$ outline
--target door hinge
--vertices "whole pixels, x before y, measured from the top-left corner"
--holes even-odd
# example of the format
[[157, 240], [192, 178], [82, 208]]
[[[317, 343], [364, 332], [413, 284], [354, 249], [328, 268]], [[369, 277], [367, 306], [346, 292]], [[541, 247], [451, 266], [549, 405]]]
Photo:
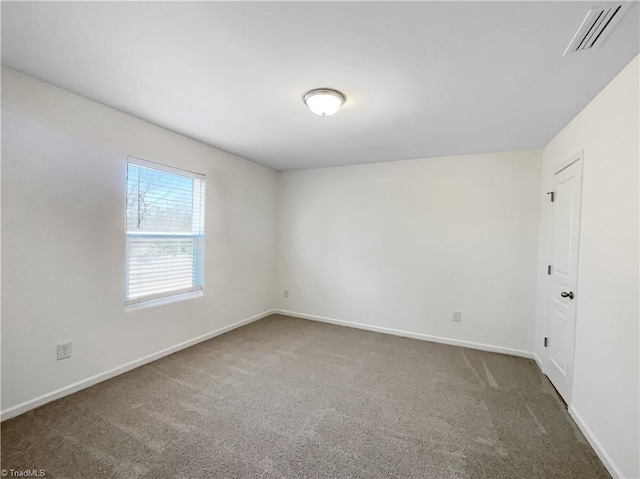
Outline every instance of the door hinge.
[[548, 347], [548, 339], [546, 336], [544, 339], [544, 347]]
[[550, 275], [551, 275], [551, 267], [552, 269], [551, 265], [548, 265], [547, 270], [547, 274]]
[[555, 198], [555, 192], [548, 192], [547, 195], [550, 195], [550, 201], [553, 202], [554, 202]]

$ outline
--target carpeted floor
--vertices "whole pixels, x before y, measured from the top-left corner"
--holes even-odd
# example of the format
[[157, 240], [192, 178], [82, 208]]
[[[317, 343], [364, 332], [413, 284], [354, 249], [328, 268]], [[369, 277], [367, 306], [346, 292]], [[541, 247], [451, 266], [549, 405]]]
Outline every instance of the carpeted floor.
[[294, 478], [412, 478], [427, 479], [606, 478], [610, 477], [567, 413], [549, 382], [530, 360], [273, 315], [2, 423], [2, 468], [45, 469], [47, 478]]

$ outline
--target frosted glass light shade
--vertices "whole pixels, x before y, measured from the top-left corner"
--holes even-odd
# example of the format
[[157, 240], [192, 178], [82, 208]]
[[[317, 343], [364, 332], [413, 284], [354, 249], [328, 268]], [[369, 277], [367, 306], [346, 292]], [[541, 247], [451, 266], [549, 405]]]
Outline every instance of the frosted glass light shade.
[[306, 93], [303, 97], [304, 102], [310, 109], [314, 113], [321, 116], [328, 116], [336, 113], [341, 106], [345, 102], [346, 98], [344, 94], [334, 89], [321, 88], [312, 90]]

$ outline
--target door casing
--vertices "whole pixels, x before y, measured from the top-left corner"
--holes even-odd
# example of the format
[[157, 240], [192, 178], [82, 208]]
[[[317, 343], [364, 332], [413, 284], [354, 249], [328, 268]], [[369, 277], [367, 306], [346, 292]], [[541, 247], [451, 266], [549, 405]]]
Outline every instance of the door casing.
[[[577, 296], [572, 300], [574, 310], [573, 327], [573, 335], [569, 339], [570, 354], [567, 359], [569, 366], [568, 383], [562, 388], [557, 388], [566, 403], [570, 404], [572, 395], [575, 358], [576, 334], [578, 325], [579, 307], [579, 287], [578, 283], [579, 277], [580, 236], [582, 219], [583, 159], [583, 150], [574, 154], [554, 168], [551, 178], [551, 185], [555, 185], [555, 176], [575, 164], [579, 169], [579, 210], [577, 214], [577, 231], [575, 277], [574, 292]], [[545, 324], [545, 336], [552, 342], [553, 338], [549, 336], [551, 332], [551, 316], [553, 311], [551, 306], [554, 296], [553, 275], [548, 275], [547, 280], [546, 311]], [[554, 269], [553, 261], [555, 250], [555, 212], [551, 211], [548, 231], [549, 239], [548, 263]], [[549, 376], [552, 367], [549, 347], [544, 349], [544, 372]]]

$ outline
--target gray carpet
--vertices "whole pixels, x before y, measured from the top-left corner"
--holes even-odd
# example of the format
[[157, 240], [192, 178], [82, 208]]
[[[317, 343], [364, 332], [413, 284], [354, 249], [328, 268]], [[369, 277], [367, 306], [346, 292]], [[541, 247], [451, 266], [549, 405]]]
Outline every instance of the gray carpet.
[[414, 340], [274, 315], [160, 360], [2, 423], [2, 468], [45, 469], [47, 478], [414, 478], [426, 479], [609, 478], [608, 474], [574, 424], [550, 384], [531, 360]]

